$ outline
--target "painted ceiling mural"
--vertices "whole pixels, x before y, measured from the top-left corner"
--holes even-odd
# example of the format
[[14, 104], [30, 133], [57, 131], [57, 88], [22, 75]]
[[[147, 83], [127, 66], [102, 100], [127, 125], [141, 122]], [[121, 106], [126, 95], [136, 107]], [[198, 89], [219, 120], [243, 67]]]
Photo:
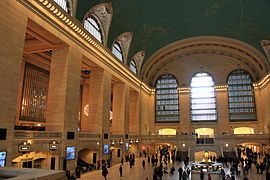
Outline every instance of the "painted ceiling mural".
[[124, 32], [133, 32], [133, 36], [128, 57], [129, 61], [136, 52], [141, 50], [145, 50], [144, 62], [154, 53], [161, 48], [174, 42], [182, 39], [199, 36], [218, 36], [236, 39], [247, 43], [259, 50], [261, 53], [265, 54], [261, 46], [260, 40], [270, 40], [270, 18], [269, 14], [270, 0], [261, 0], [257, 1], [251, 0], [205, 0], [201, 1], [195, 0], [170, 0], [168, 1], [160, 0], [78, 0], [76, 17], [81, 22], [85, 15], [90, 8], [98, 4], [106, 2], [112, 3], [113, 11], [112, 23], [109, 32], [108, 47], [110, 47], [117, 36]]

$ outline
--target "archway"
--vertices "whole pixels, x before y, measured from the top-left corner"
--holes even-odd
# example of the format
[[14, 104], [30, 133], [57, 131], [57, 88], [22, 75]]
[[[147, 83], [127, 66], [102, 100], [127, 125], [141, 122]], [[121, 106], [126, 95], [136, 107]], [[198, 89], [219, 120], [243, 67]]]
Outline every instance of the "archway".
[[195, 161], [209, 161], [207, 160], [215, 161], [217, 157], [217, 153], [212, 151], [197, 151], [199, 152], [195, 152]]
[[33, 168], [52, 169], [60, 169], [59, 166], [59, 155], [56, 154], [56, 153], [44, 151], [35, 151], [37, 152], [32, 152], [26, 153], [12, 160], [12, 165], [13, 167], [24, 168]]
[[254, 134], [254, 128], [248, 127], [237, 127], [239, 128], [234, 128], [234, 134]]
[[176, 135], [176, 129], [166, 128], [158, 130], [158, 135]]
[[96, 166], [98, 159], [98, 155], [99, 155], [97, 150], [89, 148], [85, 148], [81, 150], [78, 153], [78, 166], [81, 167], [83, 173], [86, 172], [90, 171], [96, 168]]
[[214, 129], [210, 128], [197, 128], [196, 130], [195, 128], [195, 133], [197, 133], [199, 139], [200, 138], [214, 138]]

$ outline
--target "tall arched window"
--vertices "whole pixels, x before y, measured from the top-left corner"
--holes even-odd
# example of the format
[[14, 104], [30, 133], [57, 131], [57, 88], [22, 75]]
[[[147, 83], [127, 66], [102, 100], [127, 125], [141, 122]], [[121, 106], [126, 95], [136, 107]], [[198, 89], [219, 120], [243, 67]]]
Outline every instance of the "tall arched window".
[[177, 81], [175, 77], [169, 74], [164, 74], [166, 75], [162, 75], [157, 79], [156, 84], [156, 122], [179, 122], [179, 105], [178, 92], [178, 88], [177, 90], [178, 85]]
[[216, 121], [217, 119], [216, 98], [214, 86], [214, 82], [212, 76], [211, 76], [207, 73], [197, 73], [192, 77], [191, 84], [191, 120], [194, 121]]
[[116, 41], [113, 45], [112, 48], [112, 52], [119, 60], [123, 62], [123, 53], [120, 43]]
[[137, 74], [138, 70], [137, 72], [137, 67], [136, 62], [132, 59], [129, 66], [132, 71], [136, 74]]
[[255, 97], [254, 96], [252, 81], [252, 78], [250, 74], [244, 70], [239, 69], [234, 71], [233, 71], [229, 74], [228, 79], [228, 95], [229, 113], [229, 117], [230, 121], [255, 121], [256, 119]]
[[54, 0], [55, 2], [67, 12], [70, 14], [71, 12], [71, 4], [69, 0]]
[[96, 17], [92, 15], [91, 15], [85, 19], [84, 24], [84, 28], [94, 36], [99, 42], [103, 43], [102, 30], [101, 32], [100, 24]]

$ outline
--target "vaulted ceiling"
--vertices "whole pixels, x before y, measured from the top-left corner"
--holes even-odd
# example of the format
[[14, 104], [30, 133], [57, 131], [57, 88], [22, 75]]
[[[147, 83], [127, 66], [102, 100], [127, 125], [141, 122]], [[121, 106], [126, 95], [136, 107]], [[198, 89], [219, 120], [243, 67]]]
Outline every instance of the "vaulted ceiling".
[[76, 18], [81, 21], [89, 9], [98, 4], [111, 1], [113, 9], [113, 15], [112, 22], [109, 33], [108, 48], [118, 35], [124, 32], [133, 32], [133, 38], [128, 56], [128, 60], [137, 52], [141, 50], [145, 50], [146, 54], [144, 62], [157, 51], [163, 47], [179, 40], [192, 37], [203, 36], [217, 36], [226, 37], [239, 40], [247, 43], [255, 48], [264, 54], [263, 50], [260, 44], [261, 40], [270, 40], [270, 18], [269, 14], [270, 0], [262, 0], [258, 1], [250, 0], [205, 0], [201, 1], [189, 0], [171, 0], [167, 1], [161, 0], [99, 0], [78, 0]]

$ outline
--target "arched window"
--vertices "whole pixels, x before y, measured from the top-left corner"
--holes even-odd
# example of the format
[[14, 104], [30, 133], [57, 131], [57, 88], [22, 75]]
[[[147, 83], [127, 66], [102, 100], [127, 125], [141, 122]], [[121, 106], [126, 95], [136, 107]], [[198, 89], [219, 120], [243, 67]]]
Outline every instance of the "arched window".
[[194, 121], [216, 121], [217, 119], [216, 98], [213, 78], [207, 73], [197, 73], [192, 77], [191, 84], [191, 120]]
[[116, 41], [113, 45], [112, 48], [112, 52], [119, 60], [123, 62], [123, 54], [122, 49], [120, 43]]
[[137, 67], [136, 62], [132, 59], [129, 66], [132, 71], [136, 74], [137, 74]]
[[166, 75], [162, 75], [157, 79], [156, 84], [156, 122], [179, 122], [179, 107], [178, 92], [178, 88], [177, 90], [178, 85], [177, 81], [175, 77], [169, 74], [164, 74]]
[[99, 42], [103, 43], [102, 30], [101, 32], [100, 24], [96, 17], [92, 15], [91, 15], [85, 19], [84, 24], [84, 28], [94, 36]]
[[254, 96], [252, 81], [252, 78], [249, 73], [244, 70], [242, 70], [238, 69], [238, 70], [233, 71], [229, 74], [228, 79], [228, 97], [229, 113], [229, 117], [230, 121], [255, 121], [256, 119], [255, 97]]
[[69, 0], [54, 0], [55, 2], [67, 12], [70, 14], [71, 12], [71, 4]]

